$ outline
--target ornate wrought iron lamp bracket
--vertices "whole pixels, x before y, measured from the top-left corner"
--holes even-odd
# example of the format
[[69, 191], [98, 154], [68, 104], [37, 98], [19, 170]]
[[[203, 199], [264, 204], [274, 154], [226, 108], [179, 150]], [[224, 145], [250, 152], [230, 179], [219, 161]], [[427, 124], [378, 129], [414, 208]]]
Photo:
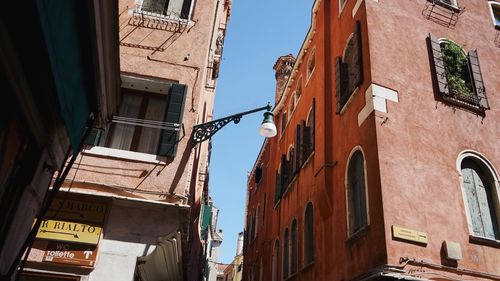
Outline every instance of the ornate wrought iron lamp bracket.
[[218, 131], [223, 127], [231, 122], [238, 124], [243, 116], [253, 113], [265, 110], [270, 111], [272, 106], [268, 103], [268, 105], [266, 106], [247, 111], [238, 113], [225, 117], [208, 122], [196, 125], [193, 128], [192, 140], [192, 144], [195, 145], [209, 139]]

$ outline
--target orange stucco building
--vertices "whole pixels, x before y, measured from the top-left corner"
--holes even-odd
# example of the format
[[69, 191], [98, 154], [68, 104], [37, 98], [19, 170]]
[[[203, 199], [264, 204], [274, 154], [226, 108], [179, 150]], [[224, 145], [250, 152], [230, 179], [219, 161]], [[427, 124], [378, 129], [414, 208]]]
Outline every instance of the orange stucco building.
[[499, 184], [500, 150], [500, 104], [496, 92], [500, 87], [497, 71], [500, 49], [497, 42], [499, 21], [499, 1], [362, 0], [318, 1], [314, 3], [311, 27], [296, 60], [292, 55], [280, 57], [275, 65], [277, 83], [276, 104], [273, 110], [279, 136], [265, 140], [249, 178], [244, 257], [244, 280], [500, 280], [500, 188]]

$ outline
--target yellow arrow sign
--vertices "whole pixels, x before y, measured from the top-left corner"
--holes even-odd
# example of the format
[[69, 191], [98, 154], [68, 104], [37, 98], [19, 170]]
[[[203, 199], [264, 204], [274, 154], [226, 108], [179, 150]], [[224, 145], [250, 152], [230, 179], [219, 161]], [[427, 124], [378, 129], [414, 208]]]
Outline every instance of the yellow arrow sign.
[[96, 225], [55, 220], [43, 220], [39, 229], [36, 237], [38, 238], [62, 241], [67, 241], [91, 244], [97, 245], [101, 234], [102, 228]]

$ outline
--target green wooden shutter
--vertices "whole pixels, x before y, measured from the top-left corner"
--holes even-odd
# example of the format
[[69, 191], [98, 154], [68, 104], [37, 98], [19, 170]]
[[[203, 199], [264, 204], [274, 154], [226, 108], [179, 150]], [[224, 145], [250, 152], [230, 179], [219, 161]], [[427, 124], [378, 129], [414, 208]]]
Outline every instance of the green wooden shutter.
[[[165, 122], [174, 123], [181, 125], [186, 94], [187, 86], [182, 84], [172, 84], [169, 93], [167, 97], [167, 106], [164, 119]], [[179, 131], [163, 129], [161, 134], [160, 141], [158, 148], [158, 155], [164, 156], [175, 157], [177, 150], [177, 146], [179, 139], [180, 135]]]
[[440, 94], [447, 95], [449, 94], [448, 84], [446, 76], [445, 68], [441, 49], [439, 40], [434, 35], [430, 34], [428, 38], [430, 50], [433, 66], [433, 68], [436, 80], [438, 90], [439, 90]]
[[474, 182], [474, 172], [472, 168], [463, 168], [462, 173], [463, 185], [466, 196], [469, 213], [471, 225], [472, 225], [472, 229], [474, 234], [480, 236], [484, 236], [484, 230], [481, 219], [481, 215], [477, 193], [476, 188]]
[[257, 166], [255, 172], [255, 183], [257, 184], [261, 181], [262, 177], [262, 167], [258, 166]]
[[281, 197], [281, 175], [277, 170], [276, 172], [276, 178], [275, 193], [275, 197], [274, 204], [276, 204], [279, 200]]
[[303, 144], [302, 139], [302, 124], [297, 124], [296, 129], [296, 134], [295, 153], [295, 169], [294, 173], [298, 173], [302, 164], [302, 148]]
[[350, 92], [354, 91], [355, 87], [357, 87], [361, 85], [363, 81], [363, 73], [362, 46], [361, 29], [361, 25], [360, 21], [357, 21], [355, 27], [353, 35], [352, 42], [354, 61], [353, 70], [351, 71], [349, 79], [353, 79], [352, 85], [354, 86], [353, 89], [349, 89], [349, 93]]
[[286, 155], [282, 155], [281, 160], [281, 168], [282, 182], [281, 180], [282, 187], [281, 191], [282, 195], [284, 193], [286, 188], [287, 188], [289, 177], [289, 167]]
[[477, 50], [472, 50], [468, 53], [469, 71], [470, 69], [471, 79], [473, 82], [475, 92], [479, 100], [479, 106], [484, 109], [489, 109], [489, 105], [487, 99], [481, 71], [478, 57]]
[[335, 60], [335, 75], [336, 95], [336, 113], [340, 113], [341, 107], [342, 107], [341, 103], [342, 89], [341, 69], [342, 59], [338, 56]]
[[312, 122], [310, 130], [311, 130], [311, 150], [315, 150], [315, 123], [316, 118], [315, 113], [315, 98], [313, 98], [312, 107]]
[[302, 139], [303, 139], [302, 149], [302, 153], [303, 155], [301, 160], [302, 164], [305, 162], [311, 153], [312, 152], [311, 135], [311, 127], [305, 126], [303, 128], [303, 135]]

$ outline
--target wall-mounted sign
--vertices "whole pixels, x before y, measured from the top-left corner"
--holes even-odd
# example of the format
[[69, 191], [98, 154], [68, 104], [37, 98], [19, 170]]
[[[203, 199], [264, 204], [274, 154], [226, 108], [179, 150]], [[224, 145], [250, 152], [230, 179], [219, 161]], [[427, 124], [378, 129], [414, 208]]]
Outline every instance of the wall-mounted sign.
[[392, 232], [393, 238], [410, 241], [423, 244], [427, 244], [428, 243], [427, 234], [424, 232], [406, 228], [393, 225], [392, 228]]
[[84, 243], [96, 245], [98, 243], [102, 229], [101, 227], [96, 225], [90, 224], [71, 222], [56, 220], [43, 220], [37, 234], [37, 238], [49, 239], [53, 240], [75, 242]]
[[104, 220], [106, 209], [106, 205], [102, 204], [62, 198], [56, 198], [52, 203], [49, 210], [45, 216], [46, 219], [60, 219], [72, 221], [82, 221], [87, 222], [102, 223]]
[[79, 244], [59, 242], [50, 241], [46, 246], [42, 262], [55, 263], [69, 265], [81, 266], [94, 267], [97, 255], [97, 246], [92, 246]]

